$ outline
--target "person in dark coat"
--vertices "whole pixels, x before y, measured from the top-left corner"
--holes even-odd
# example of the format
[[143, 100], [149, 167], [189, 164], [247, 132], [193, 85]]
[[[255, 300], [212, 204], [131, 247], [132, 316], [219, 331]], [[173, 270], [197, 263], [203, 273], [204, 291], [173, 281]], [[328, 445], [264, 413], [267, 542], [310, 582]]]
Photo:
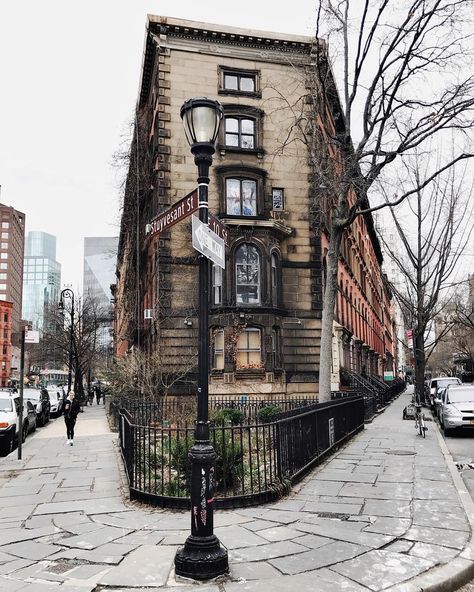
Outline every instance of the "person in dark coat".
[[98, 384], [95, 388], [95, 391], [97, 404], [98, 406], [100, 403], [101, 398], [102, 394], [101, 389], [99, 385]]
[[64, 414], [64, 418], [66, 426], [68, 443], [71, 447], [73, 445], [74, 433], [74, 429], [77, 417], [80, 410], [80, 406], [78, 402], [75, 398], [75, 394], [74, 391], [70, 391], [65, 401]]

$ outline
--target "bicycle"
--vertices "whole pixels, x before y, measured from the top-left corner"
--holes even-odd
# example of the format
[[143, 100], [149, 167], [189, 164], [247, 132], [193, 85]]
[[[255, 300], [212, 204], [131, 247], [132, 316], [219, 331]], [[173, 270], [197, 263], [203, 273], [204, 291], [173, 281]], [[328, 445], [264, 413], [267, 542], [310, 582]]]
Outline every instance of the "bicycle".
[[424, 439], [426, 436], [427, 427], [425, 425], [424, 419], [424, 415], [422, 412], [422, 405], [419, 403], [415, 403], [415, 428]]

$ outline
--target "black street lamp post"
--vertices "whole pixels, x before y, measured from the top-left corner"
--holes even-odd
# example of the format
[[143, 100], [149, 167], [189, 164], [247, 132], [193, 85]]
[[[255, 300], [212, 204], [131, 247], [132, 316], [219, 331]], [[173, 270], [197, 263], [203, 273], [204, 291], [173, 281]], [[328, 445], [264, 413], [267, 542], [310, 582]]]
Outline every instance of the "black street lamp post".
[[70, 333], [69, 354], [68, 377], [68, 387], [67, 392], [69, 393], [71, 389], [72, 381], [73, 350], [74, 326], [74, 292], [70, 288], [66, 288], [61, 291], [59, 304], [58, 305], [60, 312], [64, 313], [64, 299], [71, 299], [70, 318]]
[[[209, 260], [201, 254], [199, 260], [199, 341], [198, 360], [199, 372], [197, 397], [198, 403], [194, 445], [188, 454], [191, 465], [191, 533], [183, 547], [178, 550], [175, 557], [175, 569], [177, 575], [200, 580], [210, 579], [228, 572], [228, 555], [213, 532], [213, 480], [216, 455], [209, 438], [208, 402], [209, 346], [208, 319], [209, 295]], [[209, 170], [214, 152], [220, 123], [223, 117], [223, 109], [218, 102], [204, 98], [194, 98], [185, 102], [180, 113], [198, 172], [199, 198], [199, 219], [203, 224], [208, 224], [208, 198]]]

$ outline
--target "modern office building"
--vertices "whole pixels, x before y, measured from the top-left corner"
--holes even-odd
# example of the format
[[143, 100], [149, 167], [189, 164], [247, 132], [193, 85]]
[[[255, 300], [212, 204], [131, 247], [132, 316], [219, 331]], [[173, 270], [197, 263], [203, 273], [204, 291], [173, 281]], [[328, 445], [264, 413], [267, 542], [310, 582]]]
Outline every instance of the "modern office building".
[[27, 236], [25, 246], [23, 289], [23, 318], [28, 321], [33, 329], [42, 331], [45, 327], [45, 316], [49, 306], [58, 304], [61, 281], [61, 265], [56, 259], [56, 236], [40, 231], [30, 231]]
[[112, 311], [110, 286], [115, 283], [115, 275], [118, 245], [118, 237], [85, 237], [84, 242], [83, 298], [90, 298], [97, 308], [99, 320], [98, 347], [106, 350], [112, 346]]
[[22, 307], [22, 289], [24, 245], [25, 235], [25, 215], [10, 206], [0, 204], [1, 239], [0, 244], [0, 300], [12, 303], [12, 343], [17, 346], [19, 339], [21, 313]]

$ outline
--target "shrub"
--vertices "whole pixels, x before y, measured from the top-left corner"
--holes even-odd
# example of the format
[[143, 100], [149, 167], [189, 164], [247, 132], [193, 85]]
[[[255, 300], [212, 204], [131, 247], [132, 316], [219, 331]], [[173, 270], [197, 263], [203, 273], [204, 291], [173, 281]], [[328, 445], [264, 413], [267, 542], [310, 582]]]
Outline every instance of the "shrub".
[[260, 423], [269, 423], [275, 420], [278, 414], [281, 413], [281, 409], [275, 405], [268, 405], [261, 408], [258, 412], [257, 416]]
[[236, 408], [223, 408], [212, 412], [210, 418], [216, 426], [235, 425], [239, 425], [243, 423], [244, 417], [244, 413], [240, 409]]

